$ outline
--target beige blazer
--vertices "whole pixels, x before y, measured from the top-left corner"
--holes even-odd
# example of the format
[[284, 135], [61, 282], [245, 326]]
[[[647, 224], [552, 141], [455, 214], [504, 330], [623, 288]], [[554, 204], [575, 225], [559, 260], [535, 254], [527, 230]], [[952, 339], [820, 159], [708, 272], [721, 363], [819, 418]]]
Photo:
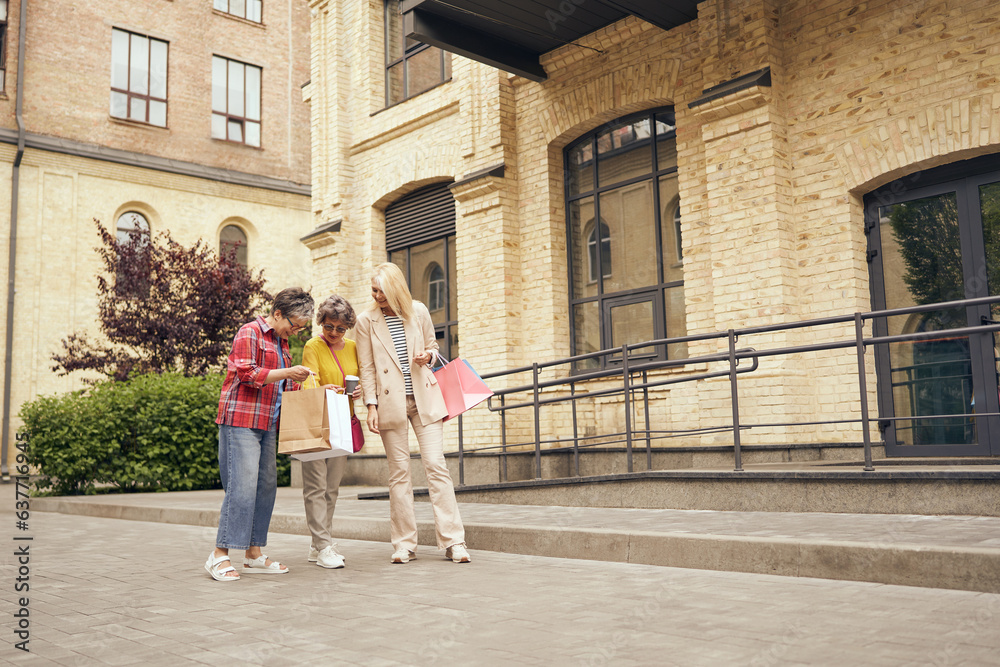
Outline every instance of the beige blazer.
[[[366, 405], [377, 404], [379, 429], [406, 428], [406, 399], [403, 373], [388, 326], [380, 310], [366, 310], [358, 316], [355, 329], [364, 401]], [[433, 324], [428, 311], [422, 303], [414, 301], [415, 321], [404, 321], [407, 351], [410, 357], [411, 378], [416, 406], [423, 426], [447, 417], [447, 410], [435, 377], [428, 365], [419, 366], [412, 361], [414, 353], [438, 349]]]

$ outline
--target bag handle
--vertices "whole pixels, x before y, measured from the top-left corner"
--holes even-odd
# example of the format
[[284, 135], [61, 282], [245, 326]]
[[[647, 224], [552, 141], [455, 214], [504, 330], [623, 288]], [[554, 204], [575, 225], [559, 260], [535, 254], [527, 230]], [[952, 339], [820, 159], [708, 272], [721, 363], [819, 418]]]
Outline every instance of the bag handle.
[[[438, 350], [431, 350], [432, 354], [432, 359], [435, 358], [440, 362], [440, 366], [443, 367], [450, 363]], [[431, 367], [432, 371], [435, 366], [432, 362]]]
[[328, 347], [334, 360], [338, 367], [341, 373], [345, 388], [346, 388], [346, 375], [343, 369], [341, 364], [338, 359], [336, 354], [332, 347], [328, 345]]
[[[311, 373], [310, 375], [301, 385], [303, 389], [320, 388], [318, 377], [315, 373]], [[314, 386], [307, 386], [311, 381]]]

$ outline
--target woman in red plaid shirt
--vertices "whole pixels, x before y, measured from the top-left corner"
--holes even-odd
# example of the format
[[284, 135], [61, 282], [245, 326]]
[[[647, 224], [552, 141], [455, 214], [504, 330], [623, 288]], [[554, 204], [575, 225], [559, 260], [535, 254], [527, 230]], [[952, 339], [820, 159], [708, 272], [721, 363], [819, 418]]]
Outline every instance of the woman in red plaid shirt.
[[304, 366], [292, 366], [287, 339], [292, 334], [309, 326], [313, 311], [313, 298], [301, 288], [288, 288], [278, 293], [269, 313], [241, 327], [234, 340], [227, 366], [227, 373], [222, 389], [216, 422], [219, 426], [219, 467], [225, 495], [221, 509], [216, 544], [204, 567], [216, 581], [234, 581], [241, 578], [229, 561], [229, 549], [245, 550], [243, 573], [287, 574], [288, 568], [262, 554], [276, 495], [276, 458], [275, 449], [282, 392], [296, 389], [312, 372]]

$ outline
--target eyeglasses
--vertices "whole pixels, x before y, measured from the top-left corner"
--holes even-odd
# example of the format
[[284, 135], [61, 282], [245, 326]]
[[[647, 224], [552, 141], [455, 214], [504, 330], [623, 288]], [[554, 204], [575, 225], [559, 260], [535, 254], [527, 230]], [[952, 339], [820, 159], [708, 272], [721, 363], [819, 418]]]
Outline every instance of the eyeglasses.
[[288, 323], [290, 327], [290, 333], [295, 333], [303, 330], [307, 328], [308, 322], [306, 324], [296, 325], [291, 319], [286, 317], [285, 318]]
[[349, 330], [347, 327], [340, 326], [336, 326], [331, 324], [323, 324], [322, 329], [326, 332], [332, 333], [332, 332], [336, 331], [337, 333], [344, 334]]

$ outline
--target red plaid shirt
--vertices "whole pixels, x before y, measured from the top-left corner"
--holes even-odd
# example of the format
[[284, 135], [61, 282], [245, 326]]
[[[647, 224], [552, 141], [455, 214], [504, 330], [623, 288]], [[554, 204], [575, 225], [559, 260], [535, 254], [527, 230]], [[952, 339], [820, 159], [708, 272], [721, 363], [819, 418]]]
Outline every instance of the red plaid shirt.
[[[275, 408], [280, 382], [265, 384], [269, 372], [281, 367], [278, 357], [279, 351], [284, 356], [286, 368], [292, 365], [287, 341], [281, 339], [267, 323], [264, 317], [258, 316], [256, 320], [241, 327], [234, 339], [232, 349], [227, 362], [227, 373], [221, 392], [216, 423], [239, 427], [269, 430], [276, 421]], [[299, 384], [285, 379], [284, 391], [296, 390]]]

